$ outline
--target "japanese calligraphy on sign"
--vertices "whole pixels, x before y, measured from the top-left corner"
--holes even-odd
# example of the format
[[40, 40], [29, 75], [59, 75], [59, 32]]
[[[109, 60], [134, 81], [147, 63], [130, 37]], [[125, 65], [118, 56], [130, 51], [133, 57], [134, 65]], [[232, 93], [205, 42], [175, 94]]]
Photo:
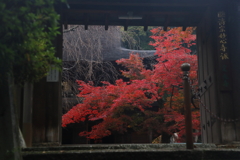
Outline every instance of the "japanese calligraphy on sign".
[[231, 76], [230, 69], [229, 70], [230, 66], [228, 43], [228, 37], [226, 29], [227, 22], [226, 21], [227, 17], [225, 12], [223, 11], [221, 11], [217, 13], [217, 17], [218, 37], [218, 51], [219, 55], [220, 75], [220, 84], [221, 90], [226, 91], [231, 90], [232, 88], [230, 81], [231, 82], [230, 74]]
[[219, 38], [220, 54], [220, 58], [223, 60], [229, 59], [227, 47], [227, 36], [225, 28], [226, 28], [226, 16], [225, 12], [221, 11], [222, 12], [218, 12], [218, 20], [219, 34]]

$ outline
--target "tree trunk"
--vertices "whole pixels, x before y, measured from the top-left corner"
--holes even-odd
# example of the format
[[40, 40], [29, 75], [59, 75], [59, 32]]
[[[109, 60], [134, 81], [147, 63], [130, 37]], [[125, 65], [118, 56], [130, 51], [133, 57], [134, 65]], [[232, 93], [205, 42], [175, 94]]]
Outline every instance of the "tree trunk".
[[14, 86], [12, 78], [10, 74], [7, 74], [6, 70], [6, 66], [4, 66], [0, 65], [2, 67], [0, 71], [1, 80], [0, 81], [0, 95], [1, 99], [0, 116], [0, 159], [3, 160], [21, 160], [22, 158], [20, 150], [19, 133], [19, 126], [17, 122], [17, 118], [16, 109], [13, 104], [13, 86]]

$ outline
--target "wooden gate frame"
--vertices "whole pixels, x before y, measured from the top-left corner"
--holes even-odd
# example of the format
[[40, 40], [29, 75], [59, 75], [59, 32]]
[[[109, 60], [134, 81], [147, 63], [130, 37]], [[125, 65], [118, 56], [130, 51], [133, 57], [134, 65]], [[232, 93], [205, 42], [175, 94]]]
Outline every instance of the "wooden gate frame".
[[[240, 67], [237, 65], [240, 64], [240, 8], [240, 4], [238, 0], [209, 0], [203, 0], [199, 1], [191, 0], [170, 0], [166, 1], [156, 0], [121, 0], [123, 1], [115, 0], [68, 0], [68, 5], [64, 4], [55, 6], [61, 16], [61, 22], [66, 28], [68, 24], [75, 24], [84, 25], [87, 30], [88, 25], [104, 25], [107, 31], [109, 25], [120, 25], [126, 28], [131, 25], [144, 26], [144, 31], [149, 26], [164, 26], [165, 30], [169, 26], [182, 26], [184, 30], [188, 26], [197, 26], [197, 34], [199, 73], [199, 83], [203, 88], [207, 86], [201, 96], [204, 103], [209, 107], [211, 111], [226, 119], [236, 119], [240, 113], [240, 105], [239, 100], [240, 92], [240, 88], [239, 84], [240, 80]], [[61, 144], [61, 117], [62, 113], [61, 102], [61, 75], [58, 82], [46, 82], [46, 78], [34, 85], [33, 122], [33, 143], [38, 144]], [[240, 141], [240, 122], [221, 122], [214, 119], [203, 109], [201, 109], [201, 115], [202, 135], [203, 143], [229, 143], [235, 141]], [[223, 54], [227, 54], [229, 59], [221, 59], [219, 32], [219, 19], [218, 12], [226, 12], [225, 22], [227, 38], [228, 42], [226, 46], [228, 50]], [[117, 19], [121, 15], [129, 15], [130, 12], [135, 15], [142, 16], [142, 20], [138, 21]], [[62, 35], [56, 38], [57, 56], [62, 57]], [[223, 87], [226, 79], [229, 87]], [[224, 71], [223, 65], [227, 65], [227, 71]], [[178, 16], [178, 18], [173, 17]]]

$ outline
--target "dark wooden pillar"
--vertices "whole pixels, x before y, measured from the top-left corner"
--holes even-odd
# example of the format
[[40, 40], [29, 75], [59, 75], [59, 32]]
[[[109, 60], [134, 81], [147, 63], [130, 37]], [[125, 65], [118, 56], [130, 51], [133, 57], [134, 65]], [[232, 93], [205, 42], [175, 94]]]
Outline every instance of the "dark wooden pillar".
[[32, 96], [33, 90], [33, 84], [31, 83], [27, 83], [27, 81], [24, 85], [23, 101], [22, 122], [22, 131], [25, 142], [27, 147], [31, 147], [32, 145], [32, 108], [33, 98], [32, 100], [33, 94]]
[[[52, 77], [48, 77], [43, 78], [40, 82], [34, 84], [33, 99], [33, 116], [32, 114], [33, 120], [32, 119], [33, 126], [33, 146], [44, 145], [61, 145], [61, 125], [62, 107], [61, 84], [61, 73], [56, 74], [59, 71], [52, 71]], [[61, 35], [56, 36], [56, 41], [54, 42], [56, 49], [56, 56], [62, 59], [62, 34]], [[60, 26], [60, 32], [62, 33], [62, 28]]]
[[217, 9], [216, 10], [215, 16], [216, 18], [215, 22], [216, 26], [216, 37], [217, 45], [216, 50], [217, 48], [217, 53], [216, 58], [217, 62], [216, 66], [217, 66], [217, 77], [218, 89], [217, 87], [218, 95], [218, 101], [219, 115], [221, 128], [221, 143], [230, 143], [234, 141], [235, 141], [235, 133], [236, 135], [235, 125], [232, 121], [232, 119], [234, 119], [233, 107], [234, 109], [233, 100], [233, 92], [232, 75], [231, 70], [232, 72], [231, 64], [232, 58], [230, 57], [229, 50], [229, 30], [228, 19], [229, 17], [228, 12], [226, 8], [226, 5], [224, 5]]
[[217, 82], [217, 76], [216, 69], [217, 71], [216, 62], [217, 64], [216, 57], [217, 52], [216, 47], [216, 35], [215, 31], [216, 29], [214, 23], [214, 15], [213, 8], [209, 8], [206, 12], [202, 20], [197, 27], [197, 36], [198, 58], [198, 64], [199, 66], [198, 71], [200, 95], [202, 104], [201, 105], [200, 112], [201, 116], [202, 140], [203, 143], [221, 143], [220, 123], [214, 119], [212, 119], [210, 113], [206, 110], [208, 109], [212, 112], [219, 114], [219, 110], [217, 90], [218, 85]]
[[228, 17], [227, 21], [228, 25], [229, 45], [228, 43], [229, 49], [229, 54], [231, 61], [232, 82], [233, 90], [233, 109], [231, 110], [233, 115], [234, 120], [238, 119], [238, 121], [233, 123], [236, 130], [236, 141], [240, 141], [240, 103], [239, 99], [240, 95], [240, 1], [234, 0], [229, 3], [228, 10], [227, 15], [228, 13]]
[[232, 75], [232, 62], [235, 61], [235, 68], [240, 62], [240, 57], [233, 57], [229, 46], [232, 45], [231, 38], [229, 34], [230, 28], [231, 26], [228, 24], [229, 20], [229, 16], [227, 8], [223, 5], [216, 7], [216, 6], [209, 8], [201, 23], [199, 25], [197, 31], [198, 44], [199, 70], [199, 80], [201, 100], [203, 102], [201, 105], [201, 115], [202, 135], [202, 139], [203, 143], [230, 143], [236, 140], [236, 123], [233, 121], [236, 117], [234, 112], [237, 112], [234, 102], [235, 100], [237, 103], [237, 99], [240, 94], [235, 91], [234, 83], [236, 84], [240, 82], [240, 81], [233, 80], [233, 76], [238, 73], [240, 73], [237, 68]]

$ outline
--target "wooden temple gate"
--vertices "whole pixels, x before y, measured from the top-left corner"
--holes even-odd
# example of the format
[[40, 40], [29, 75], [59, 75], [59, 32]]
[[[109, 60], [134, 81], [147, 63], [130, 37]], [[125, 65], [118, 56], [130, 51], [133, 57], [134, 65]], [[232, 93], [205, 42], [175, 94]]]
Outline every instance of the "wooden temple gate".
[[[198, 53], [200, 94], [202, 102], [210, 111], [209, 113], [202, 105], [201, 110], [201, 115], [202, 137], [203, 143], [230, 143], [234, 141], [240, 141], [240, 121], [235, 121], [240, 114], [240, 104], [239, 100], [240, 94], [240, 68], [238, 64], [240, 64], [240, 2], [237, 0], [180, 0], [120, 0], [68, 0], [68, 4], [63, 4], [56, 7], [61, 16], [61, 21], [65, 28], [70, 24], [84, 25], [86, 30], [89, 25], [103, 25], [107, 31], [109, 25], [115, 25], [124, 26], [125, 30], [130, 26], [144, 26], [144, 31], [149, 26], [163, 26], [165, 30], [169, 26], [182, 26], [184, 31], [187, 26], [197, 26], [197, 41]], [[33, 99], [32, 144], [36, 145], [45, 143], [51, 145], [61, 144], [61, 117], [62, 113], [61, 96], [61, 76], [59, 76], [58, 82], [46, 82], [46, 78], [34, 85]], [[57, 56], [62, 57], [62, 36], [58, 36], [56, 41], [57, 51]], [[230, 120], [230, 122], [219, 121], [213, 115], [215, 114], [219, 117]]]

